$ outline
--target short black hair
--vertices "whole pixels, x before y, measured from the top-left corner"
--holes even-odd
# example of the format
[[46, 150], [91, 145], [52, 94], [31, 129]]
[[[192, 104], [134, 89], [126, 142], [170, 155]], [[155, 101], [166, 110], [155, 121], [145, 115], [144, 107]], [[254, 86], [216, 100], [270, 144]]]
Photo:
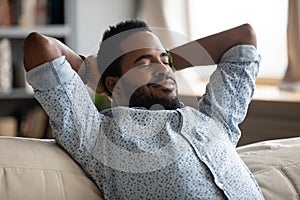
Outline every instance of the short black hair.
[[148, 26], [144, 21], [140, 20], [128, 20], [119, 23], [113, 26], [111, 26], [104, 32], [98, 53], [97, 57], [98, 59], [98, 67], [102, 75], [101, 77], [102, 83], [105, 87], [108, 93], [111, 94], [107, 89], [105, 83], [105, 79], [109, 76], [116, 76], [121, 77], [121, 61], [124, 55], [120, 48], [119, 43], [134, 33], [141, 31], [147, 31], [151, 32]]
[[[138, 29], [138, 31], [143, 31], [141, 30], [148, 31], [152, 32], [151, 31], [148, 26], [144, 21], [140, 20], [127, 20], [129, 21], [124, 21], [117, 24], [113, 26], [110, 26], [104, 33], [102, 38], [102, 42], [109, 38], [122, 32], [124, 32], [130, 30]], [[124, 39], [130, 35], [128, 34], [129, 35], [124, 35], [122, 38]], [[132, 33], [133, 32], [129, 33], [132, 34]]]

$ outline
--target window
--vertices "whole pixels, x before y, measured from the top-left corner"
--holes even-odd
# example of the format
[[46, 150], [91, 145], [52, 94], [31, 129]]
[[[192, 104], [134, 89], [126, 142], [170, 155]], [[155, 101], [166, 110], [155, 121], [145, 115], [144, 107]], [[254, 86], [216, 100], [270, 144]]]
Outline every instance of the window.
[[274, 1], [270, 0], [228, 0], [224, 1], [218, 0], [189, 0], [189, 9], [190, 29], [191, 39], [195, 39], [209, 35], [242, 24], [246, 22], [252, 25], [256, 32], [258, 44], [257, 48], [262, 57], [260, 72], [258, 77], [265, 78], [270, 78], [281, 79], [284, 75], [287, 64], [287, 43], [286, 36], [288, 1], [284, 0], [278, 0]]

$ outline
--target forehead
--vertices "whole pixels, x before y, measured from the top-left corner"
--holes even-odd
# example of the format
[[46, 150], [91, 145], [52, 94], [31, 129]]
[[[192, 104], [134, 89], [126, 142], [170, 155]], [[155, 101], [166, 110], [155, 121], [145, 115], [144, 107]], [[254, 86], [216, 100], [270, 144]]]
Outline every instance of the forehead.
[[157, 49], [164, 50], [164, 48], [162, 44], [157, 36], [151, 32], [147, 31], [140, 31], [131, 35], [125, 39], [120, 43], [120, 49], [125, 53], [126, 53], [140, 49]]

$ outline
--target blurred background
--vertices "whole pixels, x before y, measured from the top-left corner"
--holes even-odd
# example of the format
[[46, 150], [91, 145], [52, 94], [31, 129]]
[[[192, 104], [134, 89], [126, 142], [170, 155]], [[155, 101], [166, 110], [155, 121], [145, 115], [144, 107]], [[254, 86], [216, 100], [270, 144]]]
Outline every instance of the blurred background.
[[[258, 50], [262, 57], [261, 67], [257, 81], [257, 86], [253, 101], [251, 102], [245, 122], [241, 124], [243, 135], [239, 145], [268, 139], [300, 136], [300, 109], [300, 58], [298, 54], [300, 46], [300, 18], [299, 14], [300, 9], [299, 0], [229, 0], [225, 1], [219, 0], [126, 0], [0, 0], [0, 135], [18, 136], [44, 138], [51, 138], [51, 130], [48, 125], [47, 118], [33, 97], [31, 88], [26, 82], [23, 67], [23, 57], [22, 46], [25, 38], [30, 32], [35, 31], [57, 38], [66, 44], [79, 54], [87, 55], [96, 54], [103, 33], [109, 26], [128, 19], [145, 19], [150, 27], [169, 30], [170, 34], [162, 34], [161, 38], [165, 43], [166, 48], [171, 48], [182, 43], [215, 33], [246, 23], [250, 23], [256, 31], [258, 43]], [[179, 81], [184, 81], [181, 77], [189, 77], [189, 82], [179, 89], [180, 94], [187, 105], [196, 106], [195, 101], [200, 98], [204, 91], [205, 85], [214, 66], [206, 66], [182, 71], [177, 74]]]

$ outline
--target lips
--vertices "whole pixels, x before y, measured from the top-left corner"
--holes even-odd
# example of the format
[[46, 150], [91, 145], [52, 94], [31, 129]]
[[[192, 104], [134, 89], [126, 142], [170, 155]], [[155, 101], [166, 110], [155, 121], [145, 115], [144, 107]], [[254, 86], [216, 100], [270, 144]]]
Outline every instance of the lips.
[[154, 85], [154, 87], [158, 87], [162, 86], [169, 87], [174, 87], [174, 85], [175, 85], [173, 81], [169, 80], [171, 81], [164, 81]]
[[157, 83], [152, 83], [146, 84], [149, 86], [155, 88], [163, 87], [167, 88], [176, 86], [175, 85], [175, 82], [171, 79], [166, 79], [162, 81]]

